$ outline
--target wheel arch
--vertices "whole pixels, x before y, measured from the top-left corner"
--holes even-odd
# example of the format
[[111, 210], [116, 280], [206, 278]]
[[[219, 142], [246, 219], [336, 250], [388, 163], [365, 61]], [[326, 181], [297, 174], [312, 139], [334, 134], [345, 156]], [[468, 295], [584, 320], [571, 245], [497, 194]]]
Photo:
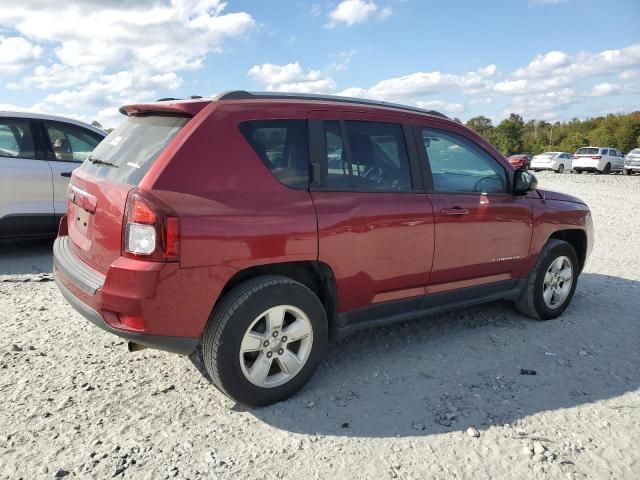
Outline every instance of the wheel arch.
[[295, 261], [252, 266], [236, 272], [227, 282], [223, 288], [214, 306], [214, 310], [225, 295], [238, 285], [252, 278], [263, 275], [277, 275], [287, 277], [304, 285], [315, 293], [323, 304], [327, 317], [329, 332], [329, 336], [333, 337], [336, 332], [337, 308], [337, 294], [335, 278], [333, 271], [328, 264], [320, 261]]
[[586, 262], [587, 250], [587, 236], [585, 231], [581, 229], [566, 229], [553, 232], [548, 239], [556, 239], [565, 241], [571, 245], [572, 245], [576, 252], [580, 263], [579, 268], [581, 272]]

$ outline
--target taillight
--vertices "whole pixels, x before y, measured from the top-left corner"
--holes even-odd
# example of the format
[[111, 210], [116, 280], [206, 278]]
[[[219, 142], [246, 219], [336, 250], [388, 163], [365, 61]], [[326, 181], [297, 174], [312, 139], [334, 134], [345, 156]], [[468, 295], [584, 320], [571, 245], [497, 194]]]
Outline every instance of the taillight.
[[596, 156], [593, 156], [590, 158], [598, 160], [602, 158], [602, 156], [598, 156], [600, 155]]
[[128, 196], [125, 211], [122, 245], [123, 256], [156, 261], [178, 261], [180, 252], [180, 220], [170, 208], [150, 194], [139, 189], [133, 189]]

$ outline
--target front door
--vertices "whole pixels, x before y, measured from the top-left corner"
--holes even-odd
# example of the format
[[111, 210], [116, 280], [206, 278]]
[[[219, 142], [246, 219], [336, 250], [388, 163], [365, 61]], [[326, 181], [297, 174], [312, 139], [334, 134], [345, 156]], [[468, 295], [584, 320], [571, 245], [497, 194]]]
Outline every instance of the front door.
[[527, 198], [515, 196], [510, 193], [506, 167], [462, 131], [458, 132], [429, 128], [419, 128], [419, 146], [424, 148], [425, 159], [430, 170], [433, 185], [430, 197], [434, 208], [435, 224], [435, 253], [428, 294], [500, 282], [503, 287], [512, 286], [519, 277], [529, 250], [532, 232], [532, 210]]
[[314, 112], [310, 117], [312, 154], [316, 174], [311, 191], [318, 218], [319, 244], [319, 259], [332, 266], [336, 280], [339, 313], [355, 310], [384, 302], [414, 299], [419, 302], [424, 296], [432, 261], [434, 236], [433, 211], [430, 202], [424, 191], [415, 190], [406, 137], [407, 132], [393, 116], [383, 123], [369, 114], [354, 112]]
[[54, 232], [52, 172], [44, 157], [44, 153], [35, 141], [30, 120], [25, 118], [0, 118], [0, 237], [9, 237], [39, 235], [47, 235]]

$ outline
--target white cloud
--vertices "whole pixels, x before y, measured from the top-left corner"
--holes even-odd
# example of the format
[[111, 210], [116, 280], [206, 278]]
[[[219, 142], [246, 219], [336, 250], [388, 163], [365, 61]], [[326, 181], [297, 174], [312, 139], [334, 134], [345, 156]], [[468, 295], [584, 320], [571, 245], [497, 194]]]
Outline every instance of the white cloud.
[[329, 22], [325, 25], [330, 29], [341, 23], [347, 26], [352, 26], [359, 23], [363, 23], [376, 17], [382, 19], [389, 17], [392, 13], [391, 7], [385, 7], [381, 9], [373, 0], [342, 0], [329, 14]]
[[337, 54], [332, 56], [337, 60], [329, 64], [328, 70], [333, 71], [345, 71], [349, 70], [352, 58], [357, 54], [357, 50], [353, 49], [346, 51], [342, 51]]
[[529, 63], [527, 67], [519, 68], [514, 72], [513, 77], [518, 78], [539, 77], [552, 72], [558, 68], [566, 66], [569, 62], [569, 58], [568, 55], [560, 51], [551, 51], [537, 56]]
[[45, 97], [48, 104], [62, 105], [63, 100], [78, 109], [95, 107], [114, 108], [123, 100], [133, 96], [150, 100], [159, 90], [163, 95], [181, 85], [179, 71], [200, 68], [209, 54], [220, 51], [226, 40], [243, 35], [255, 26], [255, 20], [247, 12], [226, 12], [227, 3], [220, 0], [141, 0], [136, 2], [87, 0], [72, 0], [64, 2], [49, 2], [42, 0], [3, 0], [0, 4], [0, 29], [10, 29], [29, 39], [19, 38], [20, 44], [14, 43], [2, 51], [4, 37], [0, 37], [0, 72], [17, 72], [33, 58], [46, 58], [28, 76], [7, 82], [7, 89], [30, 88], [55, 91]]
[[548, 119], [552, 118], [556, 118], [559, 111], [566, 110], [580, 101], [580, 97], [570, 88], [566, 88], [554, 92], [542, 93], [530, 95], [521, 95], [513, 97], [512, 101], [509, 107], [502, 112], [507, 115], [511, 112], [516, 112], [526, 117], [532, 117]]
[[605, 82], [598, 84], [594, 86], [590, 93], [591, 96], [604, 96], [617, 94], [621, 92], [623, 88], [622, 85]]
[[14, 74], [20, 71], [27, 65], [38, 59], [42, 54], [42, 47], [33, 44], [24, 38], [20, 37], [6, 37], [0, 36], [0, 73], [9, 74]]
[[461, 103], [450, 102], [438, 100], [432, 100], [428, 101], [416, 101], [415, 103], [418, 107], [429, 110], [436, 110], [451, 114], [455, 114], [463, 112], [465, 109], [464, 105]]
[[267, 63], [259, 65], [254, 65], [248, 72], [249, 76], [263, 85], [269, 91], [309, 93], [326, 93], [335, 90], [335, 81], [330, 77], [319, 70], [310, 70], [305, 73], [299, 63], [295, 62], [284, 65], [279, 65]]
[[490, 78], [495, 72], [495, 64], [482, 68], [477, 71], [463, 74], [449, 74], [438, 71], [428, 72], [417, 72], [399, 77], [383, 80], [369, 88], [349, 88], [340, 93], [349, 96], [349, 95], [375, 99], [403, 101], [408, 99], [422, 97], [451, 89], [457, 88], [469, 93], [477, 93], [485, 90], [491, 86]]

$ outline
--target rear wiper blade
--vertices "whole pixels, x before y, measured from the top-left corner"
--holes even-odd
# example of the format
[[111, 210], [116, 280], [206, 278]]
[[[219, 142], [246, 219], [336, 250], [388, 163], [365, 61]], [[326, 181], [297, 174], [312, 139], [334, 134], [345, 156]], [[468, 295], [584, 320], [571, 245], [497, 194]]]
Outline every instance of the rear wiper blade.
[[118, 165], [108, 161], [102, 160], [90, 154], [87, 158], [91, 163], [101, 165], [109, 166], [113, 167], [118, 168]]

